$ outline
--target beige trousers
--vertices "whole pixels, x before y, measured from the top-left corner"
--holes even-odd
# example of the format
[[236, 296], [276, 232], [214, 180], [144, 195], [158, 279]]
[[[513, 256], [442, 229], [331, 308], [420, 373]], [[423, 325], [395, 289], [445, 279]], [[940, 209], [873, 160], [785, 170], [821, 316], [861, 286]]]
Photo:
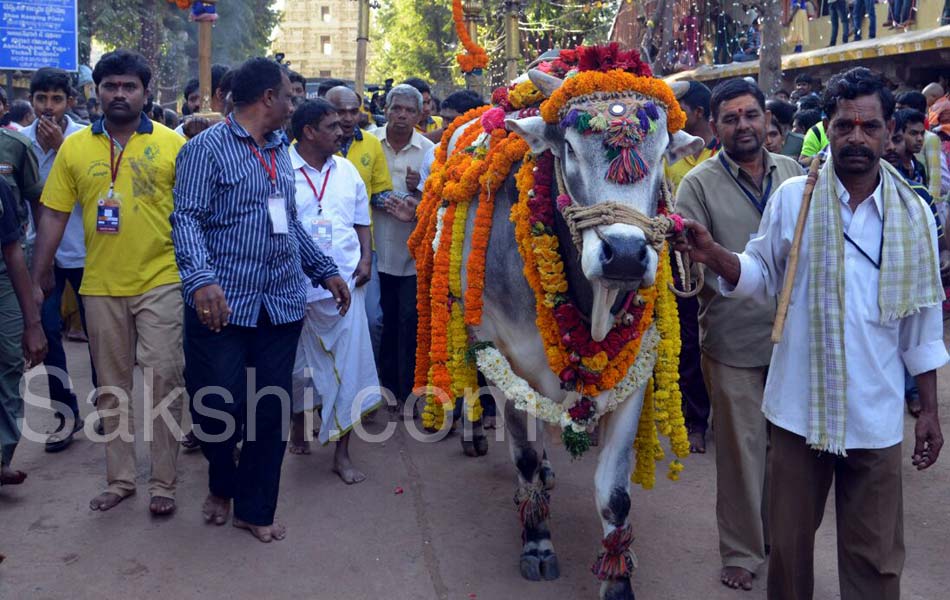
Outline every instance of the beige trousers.
[[901, 575], [905, 557], [902, 501], [901, 444], [883, 449], [848, 449], [847, 458], [818, 452], [809, 447], [804, 438], [774, 425], [771, 430], [770, 528], [772, 539], [767, 589], [769, 600], [809, 600], [813, 599], [815, 534], [821, 523], [829, 490], [834, 481], [837, 531], [837, 555], [841, 600], [899, 600]]
[[700, 361], [712, 408], [714, 441], [716, 448], [717, 490], [716, 509], [721, 560], [724, 567], [740, 567], [754, 573], [765, 561], [765, 548], [767, 536], [763, 514], [765, 493], [768, 440], [767, 422], [761, 410], [767, 367], [741, 368], [730, 366], [717, 361], [704, 352]]
[[183, 304], [180, 284], [158, 286], [141, 295], [128, 297], [84, 296], [91, 353], [97, 371], [99, 388], [97, 407], [105, 429], [108, 491], [124, 497], [135, 492], [136, 468], [134, 447], [135, 429], [133, 414], [133, 370], [136, 363], [142, 368], [144, 385], [142, 405], [144, 412], [144, 437], [150, 451], [151, 471], [149, 482], [149, 495], [174, 498], [177, 476], [176, 465], [184, 389], [182, 335]]

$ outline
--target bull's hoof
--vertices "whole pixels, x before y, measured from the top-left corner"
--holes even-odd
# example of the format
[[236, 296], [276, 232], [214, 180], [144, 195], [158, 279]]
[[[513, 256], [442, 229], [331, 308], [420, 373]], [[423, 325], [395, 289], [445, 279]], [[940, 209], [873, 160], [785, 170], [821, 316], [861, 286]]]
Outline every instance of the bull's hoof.
[[542, 579], [541, 566], [541, 560], [536, 554], [522, 554], [520, 561], [520, 571], [523, 578], [530, 581], [539, 581]]
[[466, 456], [473, 457], [477, 457], [478, 455], [476, 451], [475, 446], [473, 441], [467, 441], [464, 439], [462, 439], [461, 443], [463, 451]]
[[601, 600], [635, 600], [631, 581], [628, 577], [621, 579], [613, 579], [605, 581], [602, 585], [600, 595]]
[[542, 555], [540, 565], [540, 571], [543, 579], [549, 581], [558, 579], [560, 576], [559, 566], [557, 556], [553, 552]]
[[488, 446], [487, 436], [482, 435], [474, 437], [474, 449], [478, 456], [483, 456], [487, 455], [489, 447]]
[[539, 475], [540, 479], [545, 490], [549, 491], [554, 489], [556, 485], [556, 475], [550, 461], [546, 460], [543, 460]]

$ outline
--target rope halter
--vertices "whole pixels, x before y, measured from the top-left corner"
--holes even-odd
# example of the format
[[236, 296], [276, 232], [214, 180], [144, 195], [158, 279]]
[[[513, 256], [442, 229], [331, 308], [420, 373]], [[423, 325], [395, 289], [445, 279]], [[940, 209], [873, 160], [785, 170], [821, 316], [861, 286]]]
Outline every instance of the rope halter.
[[[574, 202], [564, 180], [560, 159], [555, 159], [555, 170], [558, 188], [572, 201], [560, 209], [571, 235], [572, 241], [578, 253], [582, 255], [583, 245], [583, 231], [593, 228], [598, 238], [604, 240], [598, 228], [615, 224], [624, 224], [638, 227], [643, 233], [647, 242], [659, 256], [668, 239], [680, 234], [682, 230], [682, 221], [678, 215], [668, 215], [662, 214], [650, 217], [630, 206], [614, 202], [603, 202], [588, 206], [582, 206]], [[696, 296], [704, 285], [704, 274], [701, 268], [693, 269], [688, 256], [674, 251], [675, 259], [680, 281], [683, 289], [679, 290], [671, 283], [669, 287], [673, 293], [680, 297], [685, 298]], [[661, 181], [661, 197], [667, 201], [667, 206], [671, 206], [671, 193], [668, 183], [664, 177]], [[694, 286], [693, 277], [697, 280]]]

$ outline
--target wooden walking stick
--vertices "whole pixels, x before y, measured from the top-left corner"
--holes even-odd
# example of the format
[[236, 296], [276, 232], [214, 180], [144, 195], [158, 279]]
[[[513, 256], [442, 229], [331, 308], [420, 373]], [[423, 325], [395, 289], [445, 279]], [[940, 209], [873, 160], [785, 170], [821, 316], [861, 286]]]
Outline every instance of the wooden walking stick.
[[778, 344], [782, 341], [784, 328], [797, 269], [803, 232], [806, 223], [813, 191], [817, 181], [821, 160], [816, 155], [812, 160], [807, 177], [802, 202], [795, 227], [793, 240], [789, 253], [784, 282], [771, 335], [771, 341]]

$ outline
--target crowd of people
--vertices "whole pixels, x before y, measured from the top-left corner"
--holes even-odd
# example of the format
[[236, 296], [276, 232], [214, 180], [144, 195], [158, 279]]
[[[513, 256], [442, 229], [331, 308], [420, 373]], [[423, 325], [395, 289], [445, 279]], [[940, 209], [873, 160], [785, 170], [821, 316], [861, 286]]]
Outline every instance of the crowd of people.
[[[350, 437], [359, 420], [388, 403], [411, 417], [416, 335], [416, 270], [406, 244], [444, 126], [485, 101], [473, 92], [457, 91], [439, 102], [424, 79], [411, 79], [387, 90], [383, 124], [375, 126], [360, 96], [339, 81], [321, 87], [319, 99], [306, 100], [306, 80], [270, 59], [254, 58], [235, 68], [212, 68], [210, 108], [225, 118], [217, 123], [203, 111], [196, 81], [185, 86], [183, 122], [163, 109], [146, 114], [151, 72], [141, 54], [119, 49], [103, 56], [92, 73], [103, 115], [84, 126], [75, 113], [76, 95], [69, 74], [51, 67], [35, 71], [30, 86], [31, 120], [17, 132], [0, 128], [0, 270], [0, 484], [21, 485], [28, 475], [12, 467], [25, 406], [19, 388], [25, 368], [43, 363], [57, 426], [45, 441], [48, 452], [64, 451], [84, 427], [62, 344], [61, 302], [67, 285], [76, 291], [89, 348], [96, 409], [106, 455], [106, 487], [88, 506], [106, 512], [136, 492], [133, 373], [136, 363], [146, 376], [146, 415], [145, 435], [150, 448], [149, 510], [158, 517], [175, 513], [178, 451], [200, 449], [208, 461], [208, 495], [202, 510], [207, 523], [245, 528], [263, 543], [284, 538], [287, 530], [275, 519], [284, 454], [309, 455], [311, 441], [336, 444], [332, 470], [348, 485], [366, 479], [350, 455]], [[934, 371], [947, 361], [940, 307], [950, 269], [950, 249], [942, 233], [950, 184], [950, 100], [938, 83], [894, 95], [881, 77], [860, 67], [834, 77], [823, 92], [807, 74], [797, 77], [795, 90], [766, 96], [749, 78], [724, 81], [711, 90], [696, 80], [678, 88], [677, 99], [687, 116], [685, 131], [705, 142], [700, 151], [665, 167], [690, 234], [677, 247], [706, 265], [705, 287], [698, 298], [678, 300], [683, 342], [680, 373], [691, 452], [704, 453], [711, 412], [715, 417], [718, 521], [723, 584], [744, 590], [769, 556], [769, 598], [810, 598], [814, 537], [833, 478], [836, 487], [842, 598], [898, 598], [903, 555], [900, 461], [904, 405], [917, 419], [913, 464], [922, 469], [935, 463], [941, 447]], [[795, 288], [786, 334], [796, 339], [773, 355], [770, 336], [808, 166], [829, 160], [835, 165], [818, 176], [801, 263], [806, 283]], [[194, 426], [188, 434], [179, 429], [185, 410]], [[827, 385], [802, 387], [818, 371]], [[873, 512], [862, 505], [870, 493], [877, 498]], [[823, 331], [822, 344], [808, 336], [815, 327]]]
[[[209, 522], [226, 523], [233, 505], [234, 522], [264, 541], [283, 538], [284, 529], [274, 521], [281, 464], [288, 439], [292, 454], [309, 454], [312, 440], [336, 445], [333, 469], [347, 485], [366, 479], [350, 458], [349, 439], [356, 422], [383, 405], [382, 388], [404, 406], [413, 389], [416, 303], [415, 268], [406, 246], [422, 189], [445, 121], [484, 103], [475, 93], [457, 92], [438, 104], [425, 80], [413, 79], [388, 89], [383, 126], [372, 124], [361, 98], [341, 82], [321, 86], [319, 100], [306, 100], [306, 79], [270, 59], [253, 59], [235, 68], [212, 67], [210, 109], [226, 118], [220, 125], [202, 111], [197, 79], [186, 83], [180, 115], [150, 102], [151, 70], [139, 54], [119, 49], [102, 57], [92, 73], [104, 115], [86, 125], [77, 114], [77, 95], [69, 74], [54, 68], [39, 69], [31, 79], [29, 109], [37, 117], [20, 128], [19, 112], [0, 133], [0, 158], [7, 169], [0, 184], [3, 202], [2, 405], [3, 485], [23, 484], [28, 474], [11, 467], [25, 407], [18, 387], [25, 368], [43, 363], [57, 426], [44, 441], [47, 452], [65, 451], [85, 425], [72, 387], [62, 339], [62, 301], [68, 286], [76, 292], [81, 323], [88, 341], [97, 418], [94, 429], [106, 448], [106, 488], [89, 503], [92, 510], [108, 511], [135, 492], [133, 369], [137, 364], [148, 377], [147, 415], [152, 409], [171, 418], [145, 419], [151, 466], [148, 489], [152, 514], [169, 515], [176, 511], [177, 452], [201, 449], [209, 463], [209, 494], [203, 510]], [[192, 431], [180, 432], [183, 409], [191, 412]], [[316, 428], [310, 415], [319, 410]]]

